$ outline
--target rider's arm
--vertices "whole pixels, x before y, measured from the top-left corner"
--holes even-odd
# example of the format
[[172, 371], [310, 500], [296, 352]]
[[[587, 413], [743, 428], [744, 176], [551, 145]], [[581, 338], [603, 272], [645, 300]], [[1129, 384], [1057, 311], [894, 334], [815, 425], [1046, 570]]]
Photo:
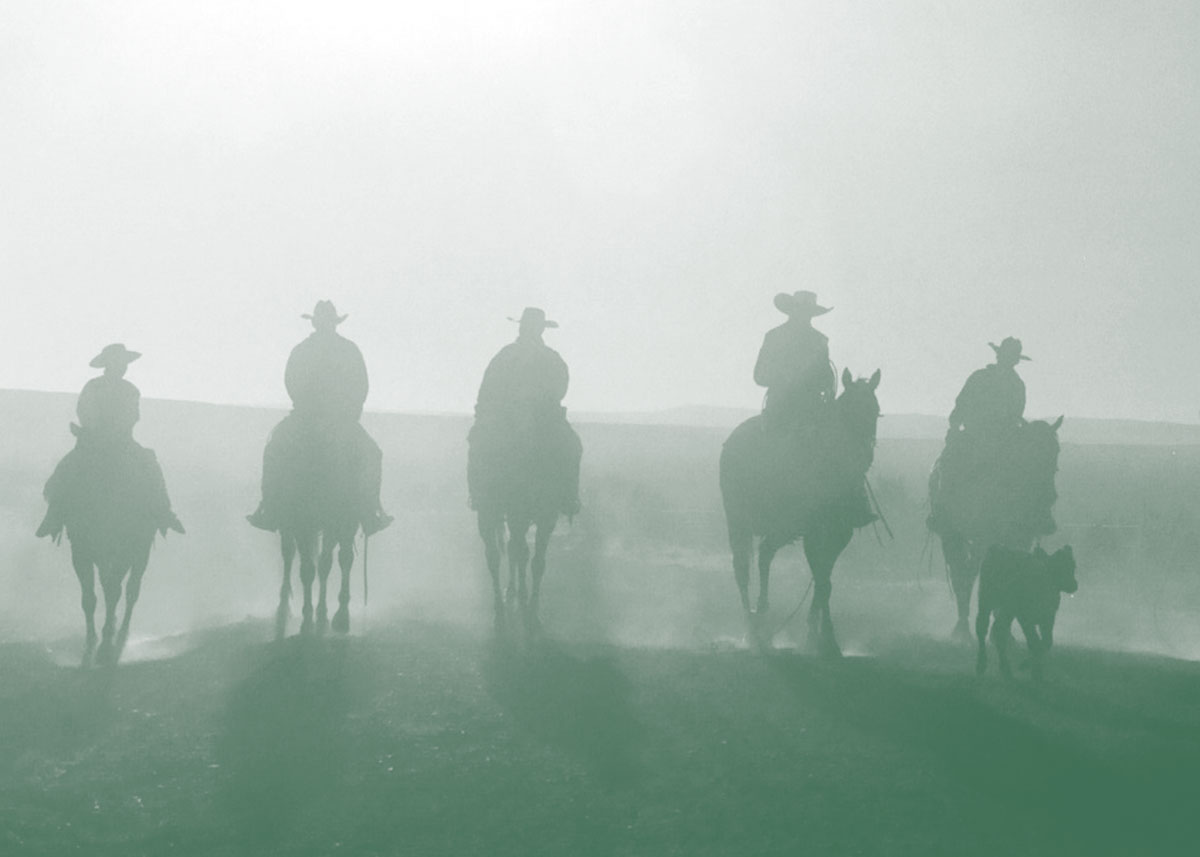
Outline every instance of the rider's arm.
[[757, 385], [765, 387], [772, 386], [775, 379], [773, 350], [769, 332], [764, 339], [757, 358], [754, 370], [754, 380]]
[[360, 349], [352, 344], [353, 356], [351, 361], [348, 382], [351, 401], [357, 403], [357, 411], [356, 418], [361, 416], [362, 410], [369, 391], [368, 372]]
[[555, 376], [553, 380], [552, 395], [554, 403], [561, 403], [567, 392], [569, 384], [569, 370], [565, 361], [556, 353]]
[[303, 396], [301, 389], [302, 384], [301, 377], [301, 359], [299, 355], [300, 346], [296, 346], [290, 353], [285, 370], [285, 387], [294, 407], [297, 403], [297, 398]]
[[976, 394], [975, 390], [980, 381], [979, 372], [984, 370], [978, 370], [970, 375], [956, 399], [955, 405], [949, 417], [949, 424], [952, 429], [957, 429], [961, 427], [967, 414], [972, 406]]

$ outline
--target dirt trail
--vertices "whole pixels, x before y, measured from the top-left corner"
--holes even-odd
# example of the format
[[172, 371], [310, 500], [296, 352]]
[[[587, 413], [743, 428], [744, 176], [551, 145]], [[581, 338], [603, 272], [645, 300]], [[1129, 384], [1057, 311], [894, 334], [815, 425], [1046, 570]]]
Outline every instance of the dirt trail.
[[970, 652], [913, 636], [878, 642], [875, 654], [826, 664], [795, 652], [637, 650], [555, 643], [515, 652], [441, 625], [383, 624], [366, 637], [270, 640], [267, 624], [248, 622], [175, 640], [180, 654], [90, 671], [61, 666], [43, 646], [0, 646], [0, 852], [7, 854], [797, 854], [1191, 854], [1200, 826], [1190, 811], [1200, 750], [1200, 664], [1069, 648], [1056, 651], [1046, 685], [973, 678]]

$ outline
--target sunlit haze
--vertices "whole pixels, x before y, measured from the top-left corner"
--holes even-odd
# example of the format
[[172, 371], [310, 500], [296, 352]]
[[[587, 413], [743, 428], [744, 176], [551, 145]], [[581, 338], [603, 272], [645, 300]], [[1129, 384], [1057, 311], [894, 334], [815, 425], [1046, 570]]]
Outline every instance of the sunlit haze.
[[696, 404], [754, 407], [761, 399], [750, 372], [763, 332], [783, 319], [770, 303], [775, 292], [810, 288], [835, 310], [819, 320], [836, 363], [863, 375], [882, 367], [885, 412], [947, 413], [966, 374], [991, 360], [988, 341], [1023, 338], [1030, 413], [1197, 421], [1200, 400], [1188, 374], [1198, 365], [1200, 166], [1197, 156], [1200, 6], [1190, 3], [572, 3], [60, 2], [7, 0], [0, 15], [0, 277], [6, 300], [5, 336], [0, 337], [0, 387], [76, 391], [91, 374], [86, 362], [108, 341], [122, 341], [145, 354], [129, 375], [148, 397], [239, 403], [283, 404], [282, 369], [290, 348], [309, 331], [299, 316], [325, 297], [350, 317], [340, 330], [361, 345], [371, 371], [370, 410], [468, 412], [487, 359], [516, 332], [506, 318], [537, 304], [562, 324], [546, 338], [571, 364], [572, 386], [565, 403], [576, 411], [628, 411]]

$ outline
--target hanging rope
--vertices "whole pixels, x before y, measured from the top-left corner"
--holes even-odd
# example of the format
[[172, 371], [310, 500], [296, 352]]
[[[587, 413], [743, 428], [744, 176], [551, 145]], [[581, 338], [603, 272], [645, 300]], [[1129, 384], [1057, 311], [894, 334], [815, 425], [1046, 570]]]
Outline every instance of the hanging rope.
[[800, 611], [812, 590], [813, 586], [813, 579], [810, 574], [809, 583], [798, 604], [778, 626], [766, 639], [771, 640], [787, 626], [795, 617]]
[[[870, 480], [864, 477], [864, 480], [871, 505], [878, 516], [878, 520], [883, 524], [886, 532], [891, 540], [895, 539], [894, 534], [890, 527], [871, 485]], [[872, 523], [877, 540], [882, 544], [882, 540], [879, 536], [877, 527]]]
[[364, 531], [363, 536], [363, 581], [364, 609], [367, 605], [369, 592], [368, 587], [368, 577], [369, 537]]

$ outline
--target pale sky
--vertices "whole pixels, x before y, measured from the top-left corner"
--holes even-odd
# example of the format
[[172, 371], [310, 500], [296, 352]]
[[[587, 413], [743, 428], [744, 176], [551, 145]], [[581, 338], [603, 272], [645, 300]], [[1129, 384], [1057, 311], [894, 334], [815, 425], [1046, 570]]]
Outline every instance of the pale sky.
[[104, 2], [0, 0], [0, 281], [6, 308], [0, 345], [0, 387], [77, 391], [92, 373], [86, 363], [106, 342], [121, 341], [146, 355], [129, 372], [146, 396], [256, 405], [283, 403], [282, 370], [289, 349], [311, 329], [298, 316], [326, 297], [350, 316], [340, 331], [360, 344], [372, 373], [371, 409], [469, 412], [487, 359], [516, 334], [505, 318], [538, 304], [563, 325], [546, 336], [572, 366], [571, 409], [625, 411], [693, 404], [756, 406], [762, 397], [750, 374], [763, 332], [784, 319], [770, 303], [775, 292], [809, 288], [835, 310], [820, 320], [836, 363], [864, 375], [881, 367], [884, 412], [947, 413], [966, 375], [992, 358], [987, 343], [1014, 334], [1025, 341], [1029, 414], [1200, 420], [1200, 4], [1146, 2], [535, 2]]

